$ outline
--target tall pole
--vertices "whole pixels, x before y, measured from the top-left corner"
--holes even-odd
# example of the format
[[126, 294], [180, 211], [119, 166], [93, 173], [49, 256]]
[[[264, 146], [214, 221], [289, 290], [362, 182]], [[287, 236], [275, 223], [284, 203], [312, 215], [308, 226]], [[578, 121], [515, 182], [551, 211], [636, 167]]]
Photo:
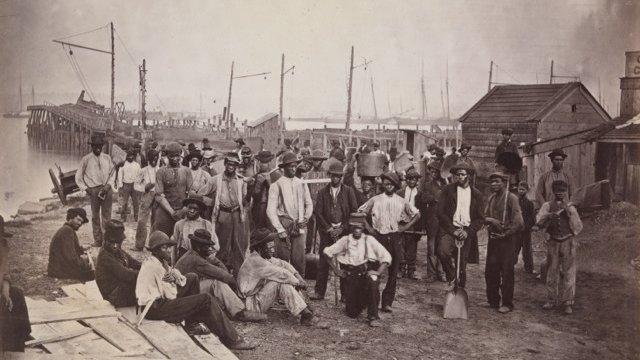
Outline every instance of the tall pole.
[[32, 105], [35, 105], [35, 92], [33, 84], [32, 87]]
[[489, 78], [488, 89], [488, 93], [491, 89], [492, 79], [492, 77], [493, 61], [491, 60], [490, 65]]
[[554, 78], [553, 72], [554, 64], [554, 60], [551, 60], [550, 75], [550, 77], [549, 84], [553, 84], [553, 76]]
[[284, 68], [285, 56], [283, 52], [281, 59], [281, 64], [280, 85], [279, 106], [279, 131], [282, 135], [282, 131], [284, 131], [283, 107], [283, 96], [284, 78], [285, 74], [284, 73]]
[[422, 60], [421, 82], [421, 93], [422, 113], [422, 117], [421, 119], [423, 123], [427, 119], [427, 114], [426, 92], [424, 82], [424, 64]]
[[22, 112], [23, 110], [23, 106], [22, 89], [22, 77], [20, 74], [19, 92], [19, 108], [18, 113]]
[[113, 22], [110, 22], [110, 28], [111, 50], [111, 85], [110, 106], [111, 116], [112, 116], [110, 128], [113, 132], [115, 123], [115, 104], [114, 100], [115, 96], [114, 91], [115, 93], [115, 54], [114, 47], [115, 49], [114, 40], [114, 27]]
[[350, 131], [351, 109], [351, 105], [352, 85], [353, 69], [354, 69], [353, 65], [354, 59], [354, 48], [353, 46], [351, 47], [350, 62], [349, 80], [348, 83], [348, 102], [347, 106], [346, 123], [346, 129]]
[[226, 140], [231, 138], [230, 133], [230, 121], [231, 105], [232, 87], [233, 81], [234, 65], [234, 61], [232, 61], [230, 75], [229, 88], [228, 97], [228, 101], [226, 115], [226, 119], [225, 117], [226, 123], [226, 132], [225, 136]]
[[374, 119], [377, 123], [378, 117], [377, 108], [376, 104], [374, 88], [373, 79], [371, 76], [371, 87], [372, 97], [374, 112]]
[[146, 122], [146, 59], [144, 59], [140, 70], [140, 83], [141, 105], [141, 121], [143, 129], [147, 129]]

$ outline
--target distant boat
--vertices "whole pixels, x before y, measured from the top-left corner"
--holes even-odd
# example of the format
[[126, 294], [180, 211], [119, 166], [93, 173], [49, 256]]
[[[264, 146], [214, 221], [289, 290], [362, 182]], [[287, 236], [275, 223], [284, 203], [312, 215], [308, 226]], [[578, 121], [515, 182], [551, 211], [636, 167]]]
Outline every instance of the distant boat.
[[[20, 81], [18, 95], [19, 93], [19, 110], [17, 111], [4, 113], [2, 118], [28, 118], [30, 114], [28, 111], [23, 111], [22, 89], [22, 78], [20, 75]], [[32, 105], [34, 105], [34, 90], [32, 86]]]

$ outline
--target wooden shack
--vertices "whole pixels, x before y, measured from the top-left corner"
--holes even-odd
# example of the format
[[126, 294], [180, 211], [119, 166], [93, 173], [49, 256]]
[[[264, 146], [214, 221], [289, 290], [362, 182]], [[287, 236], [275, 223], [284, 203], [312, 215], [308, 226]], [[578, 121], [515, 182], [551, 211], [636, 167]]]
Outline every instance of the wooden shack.
[[[278, 148], [280, 136], [279, 117], [277, 113], [268, 113], [247, 124], [244, 135], [248, 138], [253, 137], [259, 137], [263, 139], [263, 148], [273, 150]], [[252, 149], [256, 152], [262, 149]]]
[[470, 155], [477, 164], [479, 174], [484, 177], [495, 168], [495, 150], [501, 140], [501, 129], [510, 128], [514, 131], [512, 138], [519, 146], [524, 165], [523, 172], [524, 178], [533, 186], [541, 174], [549, 170], [551, 165], [547, 155], [553, 148], [563, 148], [568, 155], [565, 164], [565, 170], [575, 175], [574, 184], [577, 188], [595, 182], [595, 151], [594, 134], [610, 124], [611, 118], [581, 82], [571, 82], [560, 84], [505, 85], [494, 87], [459, 119], [462, 125], [462, 141], [473, 146]]

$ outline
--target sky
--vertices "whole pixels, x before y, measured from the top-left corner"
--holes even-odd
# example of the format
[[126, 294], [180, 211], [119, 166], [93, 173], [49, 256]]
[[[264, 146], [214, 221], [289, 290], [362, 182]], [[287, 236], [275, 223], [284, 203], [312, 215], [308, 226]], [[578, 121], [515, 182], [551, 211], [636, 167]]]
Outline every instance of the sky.
[[460, 116], [487, 92], [490, 60], [496, 62], [493, 78], [495, 82], [521, 84], [549, 83], [550, 61], [554, 60], [556, 74], [578, 76], [597, 99], [600, 92], [606, 109], [613, 115], [617, 113], [619, 98], [619, 79], [624, 73], [624, 52], [640, 49], [640, 1], [610, 0], [525, 1], [513, 0], [339, 1], [335, 0], [307, 1], [206, 1], [0, 0], [0, 108], [14, 111], [21, 77], [25, 104], [31, 103], [31, 87], [35, 89], [37, 103], [57, 103], [74, 102], [82, 87], [69, 59], [75, 59], [99, 103], [109, 105], [110, 77], [110, 57], [106, 54], [75, 49], [72, 57], [52, 40], [100, 28], [87, 34], [71, 37], [67, 41], [106, 50], [110, 47], [107, 24], [112, 21], [116, 30], [116, 101], [124, 101], [127, 109], [138, 110], [138, 66], [145, 57], [147, 64], [148, 110], [179, 111], [200, 111], [200, 98], [205, 113], [220, 113], [227, 102], [231, 61], [235, 62], [235, 75], [272, 72], [266, 77], [235, 78], [232, 94], [232, 112], [242, 119], [254, 119], [268, 112], [278, 112], [281, 56], [285, 54], [285, 69], [295, 64], [295, 71], [284, 76], [284, 117], [342, 116], [346, 113], [350, 47], [355, 46], [355, 66], [371, 60], [371, 64], [354, 69], [352, 103], [353, 116], [372, 116], [374, 112], [371, 89], [373, 81], [378, 115], [383, 118], [390, 115], [421, 116], [420, 79], [423, 73], [427, 96], [427, 116], [434, 119], [443, 115], [441, 92], [445, 93], [448, 72], [450, 117]]

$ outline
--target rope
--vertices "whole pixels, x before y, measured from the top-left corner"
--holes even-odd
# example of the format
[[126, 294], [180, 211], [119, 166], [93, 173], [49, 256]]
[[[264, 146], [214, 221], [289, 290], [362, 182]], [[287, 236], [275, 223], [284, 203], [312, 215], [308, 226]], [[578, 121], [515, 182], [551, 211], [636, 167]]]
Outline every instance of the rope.
[[75, 64], [75, 66], [79, 74], [83, 80], [86, 86], [86, 89], [90, 97], [93, 101], [95, 101], [95, 97], [93, 92], [80, 66], [75, 56], [70, 54], [70, 57]]
[[95, 101], [87, 83], [83, 76], [81, 76], [79, 71], [77, 67], [77, 64], [65, 48], [64, 44], [63, 46], [62, 44], [63, 51], [65, 54], [70, 63], [75, 74], [80, 82], [82, 87], [88, 94], [90, 98], [94, 101]]
[[128, 55], [133, 65], [137, 67], [138, 66], [134, 58], [128, 49], [123, 41], [120, 37], [118, 32], [117, 32], [114, 27], [114, 31], [116, 35], [116, 36]]
[[518, 84], [520, 84], [522, 83], [507, 71], [503, 68], [498, 65], [498, 64], [494, 62], [494, 64], [496, 67], [496, 69], [499, 69], [506, 74]]
[[78, 36], [94, 32], [102, 29], [107, 27], [109, 25], [104, 25], [95, 29], [86, 31], [60, 38], [58, 40], [68, 39], [69, 38]]

